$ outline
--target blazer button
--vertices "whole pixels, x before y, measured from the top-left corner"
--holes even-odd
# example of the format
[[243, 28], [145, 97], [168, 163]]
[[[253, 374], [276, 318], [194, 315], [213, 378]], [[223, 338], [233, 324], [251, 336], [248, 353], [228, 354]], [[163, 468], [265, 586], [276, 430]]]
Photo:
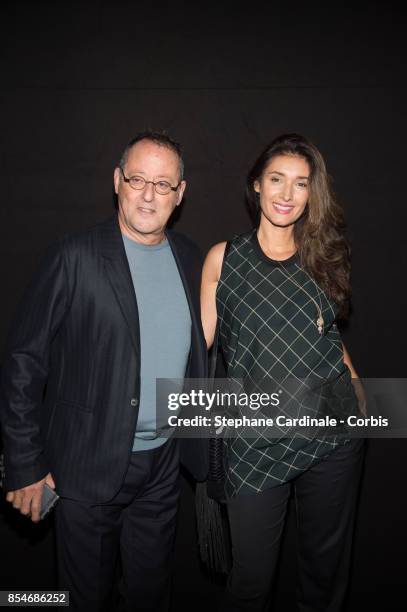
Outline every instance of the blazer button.
[[138, 400], [136, 398], [132, 398], [130, 403], [132, 404], [130, 405], [134, 407], [138, 405]]

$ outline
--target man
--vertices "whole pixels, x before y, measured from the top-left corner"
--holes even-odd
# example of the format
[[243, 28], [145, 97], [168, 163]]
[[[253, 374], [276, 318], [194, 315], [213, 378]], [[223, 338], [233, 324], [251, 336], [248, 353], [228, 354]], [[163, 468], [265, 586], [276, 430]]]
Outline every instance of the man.
[[[34, 522], [38, 521], [44, 483], [55, 489], [61, 497], [56, 507], [56, 530], [60, 588], [69, 590], [73, 610], [111, 610], [114, 581], [119, 558], [122, 566], [122, 592], [127, 610], [164, 610], [168, 608], [171, 552], [173, 545], [178, 494], [178, 441], [158, 435], [155, 419], [155, 378], [205, 377], [206, 373], [206, 351], [199, 315], [200, 258], [196, 247], [186, 237], [165, 229], [170, 216], [182, 199], [185, 187], [180, 147], [165, 135], [145, 131], [130, 142], [113, 174], [119, 214], [90, 230], [62, 241], [48, 254], [21, 307], [3, 370], [2, 395], [7, 500]], [[197, 479], [205, 479], [207, 469], [206, 445], [195, 440], [182, 440], [181, 455]]]

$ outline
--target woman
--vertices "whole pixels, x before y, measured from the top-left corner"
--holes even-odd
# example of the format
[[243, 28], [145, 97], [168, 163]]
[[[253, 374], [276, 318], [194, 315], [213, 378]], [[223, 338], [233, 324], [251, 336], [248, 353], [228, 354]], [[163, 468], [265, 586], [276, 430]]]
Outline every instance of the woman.
[[[218, 323], [219, 347], [222, 351], [228, 378], [243, 380], [244, 391], [277, 391], [280, 395], [280, 405], [267, 414], [341, 416], [357, 411], [357, 400], [350, 380], [357, 377], [346, 349], [342, 346], [336, 320], [345, 314], [350, 293], [349, 276], [349, 249], [343, 234], [344, 226], [342, 212], [331, 192], [323, 158], [315, 146], [300, 135], [291, 134], [278, 137], [261, 154], [248, 176], [247, 197], [257, 217], [257, 228], [226, 243], [219, 243], [211, 249], [205, 262], [202, 283], [202, 307], [203, 325], [208, 347], [213, 344]], [[223, 610], [267, 610], [290, 491], [294, 492], [297, 512], [299, 581], [297, 592], [300, 611], [341, 611], [348, 579], [353, 525], [364, 447], [361, 440], [349, 441], [337, 427], [336, 434], [317, 429], [294, 433], [283, 425], [275, 434], [260, 428], [250, 435], [239, 433], [228, 439], [226, 446], [226, 490], [233, 551], [233, 567], [228, 580]]]

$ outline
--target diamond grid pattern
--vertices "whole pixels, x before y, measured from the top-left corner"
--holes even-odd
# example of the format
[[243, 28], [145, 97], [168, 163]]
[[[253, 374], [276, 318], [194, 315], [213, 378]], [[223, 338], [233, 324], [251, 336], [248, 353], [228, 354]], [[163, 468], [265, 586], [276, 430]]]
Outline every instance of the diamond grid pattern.
[[[259, 408], [257, 416], [276, 416], [281, 413], [291, 417], [308, 415], [316, 418], [332, 413], [332, 400], [334, 396], [342, 418], [344, 413], [354, 411], [356, 402], [348, 369], [343, 362], [342, 344], [335, 320], [338, 309], [301, 266], [297, 256], [285, 262], [273, 262], [260, 254], [255, 231], [234, 238], [225, 257], [217, 290], [217, 310], [220, 321], [219, 343], [224, 354], [229, 380], [242, 379], [245, 393], [271, 393], [281, 389], [281, 405], [265, 415]], [[289, 428], [280, 427], [281, 437], [268, 438], [266, 428], [252, 427], [249, 436], [235, 429], [231, 438], [225, 431], [225, 443], [227, 447], [227, 492], [231, 497], [240, 493], [255, 493], [288, 481], [309, 468], [339, 445], [348, 441], [342, 436], [334, 436], [321, 431], [290, 434]], [[321, 308], [324, 320], [324, 334], [320, 335], [316, 327], [317, 311], [314, 299]]]

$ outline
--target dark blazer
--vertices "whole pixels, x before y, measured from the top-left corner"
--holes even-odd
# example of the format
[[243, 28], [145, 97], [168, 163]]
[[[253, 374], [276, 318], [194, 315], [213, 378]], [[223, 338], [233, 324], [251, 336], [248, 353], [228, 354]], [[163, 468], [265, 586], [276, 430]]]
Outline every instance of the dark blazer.
[[[83, 501], [102, 502], [112, 498], [120, 488], [129, 462], [137, 422], [140, 382], [140, 347], [137, 302], [118, 222], [116, 216], [88, 231], [64, 239], [49, 251], [22, 303], [11, 336], [2, 374], [2, 424], [6, 471], [6, 490], [13, 490], [40, 480], [50, 471], [54, 476], [58, 492], [64, 496]], [[177, 264], [189, 304], [192, 322], [191, 348], [186, 376], [203, 379], [207, 374], [206, 348], [200, 320], [199, 295], [201, 259], [198, 249], [187, 237], [169, 230], [167, 236]], [[196, 479], [205, 480], [208, 465], [207, 444], [202, 440], [181, 440], [181, 458]]]

